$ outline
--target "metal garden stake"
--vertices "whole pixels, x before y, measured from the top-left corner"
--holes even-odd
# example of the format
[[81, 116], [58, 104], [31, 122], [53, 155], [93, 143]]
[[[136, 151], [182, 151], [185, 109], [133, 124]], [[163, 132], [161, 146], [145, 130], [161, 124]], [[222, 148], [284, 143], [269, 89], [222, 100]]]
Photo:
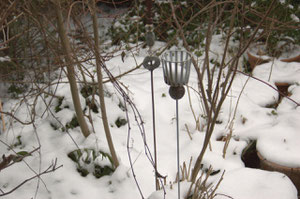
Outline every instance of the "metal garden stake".
[[[154, 97], [153, 76], [153, 70], [160, 66], [160, 60], [158, 57], [149, 55], [151, 56], [144, 57], [146, 58], [143, 61], [143, 66], [151, 72], [151, 87], [152, 103], [152, 107], [153, 127], [153, 132], [154, 152], [154, 160], [155, 178], [155, 182], [156, 190], [159, 190], [159, 185], [157, 167], [157, 160], [156, 141], [155, 120], [155, 116]], [[153, 31], [153, 27], [152, 16], [153, 15], [152, 11], [153, 1], [151, 0], [146, 0], [147, 11], [146, 16], [146, 29], [147, 31], [145, 36], [146, 40], [146, 43], [149, 48], [149, 54], [151, 54], [151, 49], [155, 42], [155, 36]]]
[[159, 66], [160, 65], [160, 61], [158, 57], [150, 56], [146, 56], [143, 62], [143, 66], [150, 71], [151, 75], [151, 89], [152, 101], [152, 105], [153, 129], [153, 133], [154, 151], [154, 159], [155, 177], [155, 182], [156, 190], [159, 190], [158, 178], [157, 173], [157, 158], [156, 145], [156, 141], [155, 122], [155, 112], [154, 99], [154, 95], [153, 76], [153, 70]]
[[164, 79], [165, 83], [169, 85], [170, 85], [169, 92], [170, 96], [174, 99], [176, 100], [176, 115], [177, 137], [177, 161], [178, 183], [178, 199], [180, 198], [180, 162], [179, 151], [180, 153], [179, 146], [179, 127], [178, 104], [178, 100], [182, 98], [183, 97], [185, 93], [185, 89], [183, 86], [187, 84], [189, 79], [191, 62], [191, 56], [188, 52], [184, 51], [178, 51], [171, 51], [164, 53], [161, 59], [163, 69]]

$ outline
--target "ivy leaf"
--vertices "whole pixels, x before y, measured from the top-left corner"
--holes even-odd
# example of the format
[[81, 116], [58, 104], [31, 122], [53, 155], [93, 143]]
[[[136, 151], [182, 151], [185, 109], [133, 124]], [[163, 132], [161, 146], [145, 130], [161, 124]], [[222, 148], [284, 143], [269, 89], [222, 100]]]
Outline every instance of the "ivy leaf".
[[20, 151], [16, 153], [18, 154], [16, 155], [24, 157], [29, 156], [31, 156], [29, 155], [31, 154], [26, 151]]
[[26, 151], [20, 151], [16, 153], [18, 155], [14, 157], [13, 160], [14, 162], [18, 162], [22, 161], [22, 159], [26, 157], [32, 155]]

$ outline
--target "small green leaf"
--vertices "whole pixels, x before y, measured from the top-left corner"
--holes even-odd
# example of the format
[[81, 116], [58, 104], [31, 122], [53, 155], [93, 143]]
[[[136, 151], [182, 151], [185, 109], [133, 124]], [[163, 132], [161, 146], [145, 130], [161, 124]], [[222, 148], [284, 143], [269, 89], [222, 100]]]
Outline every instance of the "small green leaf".
[[20, 156], [26, 157], [27, 156], [31, 156], [29, 155], [31, 154], [26, 151], [21, 151], [17, 152], [17, 155]]
[[274, 110], [272, 110], [271, 113], [273, 115], [278, 115], [278, 113]]
[[123, 118], [120, 117], [119, 116], [115, 122], [115, 124], [119, 129], [122, 125], [123, 126], [127, 124], [127, 120]]

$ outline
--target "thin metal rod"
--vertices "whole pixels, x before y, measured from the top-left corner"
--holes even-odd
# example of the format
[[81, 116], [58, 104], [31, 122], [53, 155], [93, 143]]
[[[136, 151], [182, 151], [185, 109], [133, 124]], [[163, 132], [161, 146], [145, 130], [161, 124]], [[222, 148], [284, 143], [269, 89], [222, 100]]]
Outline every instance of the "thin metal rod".
[[153, 24], [152, 17], [153, 15], [152, 10], [153, 4], [153, 0], [146, 0], [146, 5], [147, 9], [146, 14], [146, 24], [150, 24], [149, 25]]
[[155, 182], [156, 190], [159, 190], [159, 183], [157, 173], [157, 158], [156, 141], [156, 135], [155, 118], [155, 111], [154, 94], [153, 77], [153, 70], [149, 71], [151, 72], [151, 87], [152, 103], [152, 109], [153, 125], [153, 134], [154, 150], [154, 161], [155, 177]]
[[180, 153], [179, 146], [179, 118], [178, 114], [179, 116], [178, 111], [178, 99], [176, 99], [176, 117], [177, 133], [177, 168], [178, 172], [177, 170], [178, 176], [178, 199], [180, 199], [180, 158], [179, 151]]

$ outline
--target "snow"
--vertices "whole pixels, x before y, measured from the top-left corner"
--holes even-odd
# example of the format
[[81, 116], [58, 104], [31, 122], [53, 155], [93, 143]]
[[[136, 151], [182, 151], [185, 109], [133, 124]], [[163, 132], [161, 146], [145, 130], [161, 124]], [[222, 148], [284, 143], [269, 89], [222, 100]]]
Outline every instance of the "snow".
[[281, 5], [282, 4], [285, 4], [287, 2], [284, 0], [280, 0]]
[[274, 82], [279, 82], [279, 83], [283, 82], [292, 84], [299, 83], [300, 69], [300, 64], [296, 62], [287, 63], [278, 60], [274, 60], [273, 62], [260, 65], [260, 66], [255, 68], [253, 72], [253, 75], [258, 78], [265, 81]]
[[0, 62], [11, 61], [10, 57], [8, 56], [3, 56], [5, 57], [0, 57]]
[[300, 22], [299, 18], [294, 14], [291, 14], [290, 16], [294, 22]]
[[[45, 102], [49, 103], [56, 100], [49, 97], [43, 99], [40, 96], [36, 102], [37, 114], [35, 121], [35, 128], [31, 125], [24, 126], [5, 116], [5, 120], [9, 128], [0, 135], [0, 151], [7, 156], [14, 153], [3, 142], [11, 146], [17, 143], [19, 135], [22, 143], [13, 147], [14, 151], [30, 151], [40, 146], [41, 155], [37, 152], [8, 168], [0, 172], [0, 191], [7, 192], [26, 179], [45, 169], [57, 158], [57, 165], [64, 165], [54, 172], [42, 176], [40, 180], [34, 179], [4, 198], [10, 199], [23, 198], [79, 199], [83, 198], [96, 199], [124, 199], [141, 198], [140, 194], [133, 177], [128, 158], [127, 147], [128, 126], [117, 127], [114, 123], [118, 117], [126, 118], [126, 114], [118, 106], [122, 99], [110, 83], [105, 83], [105, 89], [113, 95], [105, 97], [110, 127], [116, 150], [121, 164], [113, 174], [96, 179], [91, 173], [83, 178], [76, 170], [76, 164], [66, 155], [78, 147], [99, 150], [109, 153], [100, 113], [92, 113], [95, 132], [85, 139], [80, 132], [79, 126], [62, 133], [60, 124], [64, 125], [71, 120], [74, 115], [74, 109], [68, 84], [62, 83], [51, 88], [59, 96], [64, 97], [61, 107], [67, 107], [55, 113], [56, 102], [52, 102], [51, 109], [56, 118], [48, 111], [43, 114], [46, 107]], [[230, 92], [224, 103], [219, 119], [220, 123], [216, 125], [211, 141], [211, 150], [207, 149], [203, 162], [203, 170], [211, 166], [217, 174], [209, 178], [208, 183], [216, 184], [225, 170], [225, 175], [216, 193], [218, 199], [231, 197], [244, 199], [251, 198], [262, 199], [273, 198], [297, 199], [297, 190], [288, 177], [281, 173], [265, 171], [257, 169], [246, 168], [241, 158], [242, 152], [250, 140], [257, 140], [257, 149], [266, 159], [287, 166], [296, 168], [300, 167], [300, 139], [299, 135], [300, 123], [300, 108], [285, 97], [276, 109], [266, 107], [278, 101], [279, 97], [277, 92], [269, 86], [257, 80], [241, 74], [237, 74]], [[153, 71], [154, 81], [158, 161], [158, 170], [163, 176], [167, 176], [165, 190], [167, 199], [177, 198], [177, 185], [174, 181], [176, 176], [176, 136], [175, 101], [168, 95], [168, 86], [164, 83], [162, 68]], [[132, 110], [128, 109], [131, 131], [131, 136], [129, 140], [129, 148], [137, 181], [145, 198], [154, 199], [163, 198], [164, 190], [155, 191], [153, 168], [146, 155], [143, 141]], [[147, 142], [151, 151], [153, 147], [150, 78], [150, 73], [145, 68], [140, 68], [121, 78], [122, 85], [126, 86], [128, 94], [141, 114], [144, 124]], [[181, 165], [184, 161], [188, 165], [192, 156], [192, 167], [200, 152], [204, 139], [206, 126], [203, 117], [200, 121], [201, 129], [197, 131], [187, 92], [179, 102], [180, 142]], [[285, 63], [275, 59], [275, 61], [257, 66], [253, 72], [253, 77], [261, 79], [274, 87], [276, 82], [286, 82], [291, 84], [289, 91], [293, 100], [300, 102], [300, 63]], [[123, 62], [119, 55], [106, 62], [107, 66], [115, 76], [135, 67], [142, 62], [147, 53], [146, 49], [126, 55]], [[23, 121], [30, 121], [29, 113], [30, 108], [16, 100], [8, 100], [3, 107], [6, 112], [17, 108], [16, 116]], [[190, 88], [192, 105], [196, 116], [200, 118], [204, 114], [197, 94]], [[222, 38], [218, 35], [213, 38], [212, 56], [216, 60], [220, 59], [221, 54]], [[224, 158], [224, 142], [217, 139], [231, 132], [232, 136]], [[197, 90], [197, 80], [196, 73], [192, 67], [189, 86]], [[189, 188], [189, 182], [181, 182], [182, 198]], [[95, 160], [101, 165], [109, 165], [109, 160], [99, 158]], [[81, 103], [82, 109], [86, 107], [84, 99], [81, 95]], [[157, 43], [154, 49], [162, 47], [164, 43]], [[52, 129], [51, 123], [58, 125], [59, 129]], [[27, 98], [29, 103], [33, 103], [34, 99]], [[192, 138], [188, 134], [185, 124], [187, 125]], [[100, 103], [96, 95], [96, 105]], [[92, 67], [88, 66], [92, 72]]]
[[291, 199], [295, 198], [297, 191], [295, 187], [291, 186], [291, 181], [284, 175], [280, 173], [276, 172], [269, 172], [256, 169], [243, 168], [234, 170], [225, 173], [223, 181], [222, 181], [218, 190], [218, 194], [214, 199], [225, 199], [229, 197], [234, 198], [253, 199], [251, 198], [260, 199], [267, 199], [265, 198], [279, 199], [283, 197], [287, 199]]

